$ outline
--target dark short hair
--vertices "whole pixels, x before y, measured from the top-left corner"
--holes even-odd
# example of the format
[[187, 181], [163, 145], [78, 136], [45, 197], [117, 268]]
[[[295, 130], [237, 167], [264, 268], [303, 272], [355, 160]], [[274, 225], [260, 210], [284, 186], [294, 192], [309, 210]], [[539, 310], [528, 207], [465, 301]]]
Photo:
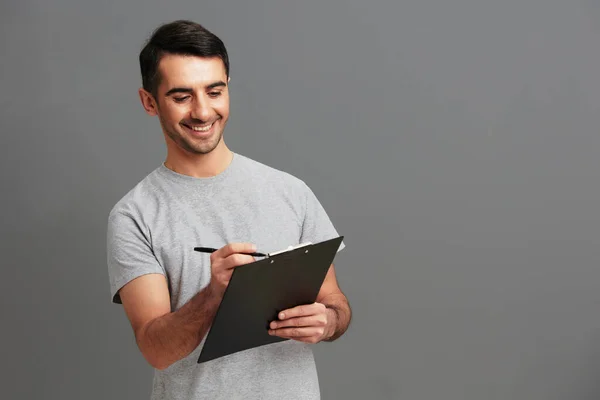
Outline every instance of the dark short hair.
[[199, 24], [188, 20], [178, 20], [160, 26], [156, 29], [139, 54], [139, 59], [143, 88], [156, 97], [156, 92], [160, 82], [160, 77], [158, 73], [158, 66], [161, 58], [166, 54], [206, 57], [218, 57], [223, 61], [227, 77], [229, 77], [229, 61], [226, 49], [222, 41], [215, 35]]

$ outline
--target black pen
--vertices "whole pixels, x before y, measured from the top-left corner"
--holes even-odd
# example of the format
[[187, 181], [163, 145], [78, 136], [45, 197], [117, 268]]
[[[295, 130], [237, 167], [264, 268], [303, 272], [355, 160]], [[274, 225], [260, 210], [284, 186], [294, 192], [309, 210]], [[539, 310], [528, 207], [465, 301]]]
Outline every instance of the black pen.
[[[218, 249], [213, 248], [201, 247], [195, 247], [194, 250], [199, 252], [206, 253], [212, 253], [218, 250]], [[254, 253], [243, 253], [251, 256], [260, 257], [267, 257], [267, 255], [262, 253], [256, 252]]]

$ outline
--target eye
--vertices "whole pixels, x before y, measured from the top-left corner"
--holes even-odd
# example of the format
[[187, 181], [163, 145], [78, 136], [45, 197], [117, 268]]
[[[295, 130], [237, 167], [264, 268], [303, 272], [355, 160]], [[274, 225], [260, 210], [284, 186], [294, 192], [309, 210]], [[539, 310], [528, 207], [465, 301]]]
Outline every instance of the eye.
[[184, 96], [182, 97], [175, 97], [173, 98], [175, 102], [180, 103], [184, 102], [185, 101], [191, 97], [189, 96]]
[[214, 98], [220, 96], [221, 94], [221, 92], [219, 91], [212, 91], [214, 92], [209, 92], [209, 96]]

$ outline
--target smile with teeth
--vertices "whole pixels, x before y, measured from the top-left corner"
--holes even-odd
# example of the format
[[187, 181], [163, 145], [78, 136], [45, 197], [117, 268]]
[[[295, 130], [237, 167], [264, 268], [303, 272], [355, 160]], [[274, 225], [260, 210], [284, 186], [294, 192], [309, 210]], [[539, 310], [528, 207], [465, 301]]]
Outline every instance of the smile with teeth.
[[213, 124], [212, 122], [210, 125], [204, 126], [187, 126], [190, 128], [195, 131], [200, 132], [205, 132], [209, 131]]

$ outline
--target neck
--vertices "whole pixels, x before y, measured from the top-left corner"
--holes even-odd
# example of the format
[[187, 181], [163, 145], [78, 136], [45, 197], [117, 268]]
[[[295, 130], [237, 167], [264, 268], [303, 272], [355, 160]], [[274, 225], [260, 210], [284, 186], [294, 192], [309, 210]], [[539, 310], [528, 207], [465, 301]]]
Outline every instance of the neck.
[[203, 178], [215, 176], [223, 172], [228, 167], [232, 160], [233, 154], [224, 143], [220, 143], [214, 150], [207, 154], [191, 154], [179, 149], [168, 149], [168, 153], [164, 165], [175, 172], [180, 174], [199, 178]]

